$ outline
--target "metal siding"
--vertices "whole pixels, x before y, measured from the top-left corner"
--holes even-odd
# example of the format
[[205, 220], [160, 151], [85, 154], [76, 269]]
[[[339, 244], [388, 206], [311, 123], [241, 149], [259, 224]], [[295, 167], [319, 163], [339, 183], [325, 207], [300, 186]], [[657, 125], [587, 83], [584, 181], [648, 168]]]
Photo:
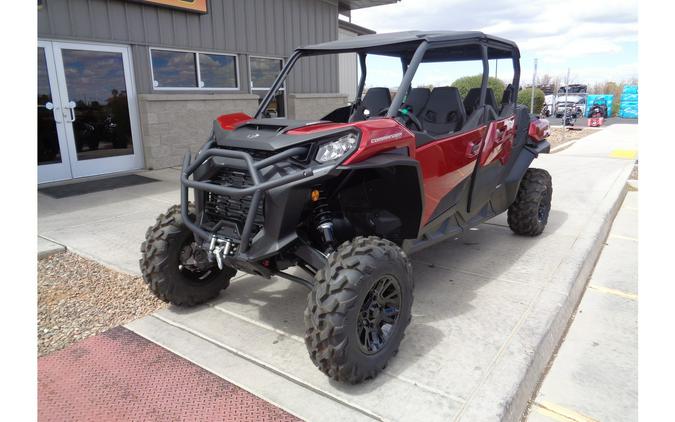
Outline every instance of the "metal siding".
[[211, 2], [210, 5], [212, 9], [210, 13], [211, 17], [212, 37], [212, 44], [210, 48], [217, 50], [226, 50], [225, 33], [225, 25], [219, 22], [228, 22], [221, 19], [227, 19], [224, 12], [224, 5], [222, 1], [218, 2]]
[[[357, 92], [358, 74], [358, 58], [356, 53], [344, 53], [339, 55], [339, 92], [348, 95], [348, 101], [354, 101]], [[357, 34], [343, 29], [339, 29], [338, 39], [342, 39], [356, 37]]]
[[225, 0], [223, 4], [222, 17], [223, 21], [228, 23], [224, 25], [225, 33], [224, 39], [225, 43], [225, 49], [229, 51], [237, 51], [236, 29], [234, 19], [235, 15], [234, 4], [234, 0]]
[[196, 49], [200, 47], [202, 43], [201, 44], [200, 20], [200, 16], [195, 14], [186, 15], [186, 22], [188, 33], [188, 44], [190, 48], [194, 48]]
[[129, 39], [134, 40], [139, 40], [145, 38], [145, 28], [143, 24], [142, 6], [136, 3], [124, 2], [126, 26], [127, 24]]
[[69, 0], [67, 4], [69, 5], [68, 9], [70, 14], [70, 18], [75, 32], [75, 35], [80, 36], [85, 36], [92, 32], [92, 23], [90, 17], [89, 4], [86, 4], [81, 7], [75, 8], [71, 7], [71, 0]]
[[[38, 37], [46, 39], [57, 39], [128, 44], [132, 46], [138, 94], [152, 92], [148, 52], [148, 46], [239, 54], [240, 79], [245, 92], [248, 87], [242, 84], [248, 80], [246, 61], [246, 55], [272, 56], [287, 59], [291, 51], [298, 46], [337, 39], [337, 1], [323, 0], [209, 0], [209, 13], [203, 15], [120, 0], [48, 0], [38, 14]], [[338, 61], [333, 57], [304, 58], [291, 74], [287, 84], [289, 92], [307, 93], [318, 92], [337, 92]]]
[[125, 10], [125, 3], [115, 2], [114, 1], [109, 3], [108, 7], [111, 38], [116, 39], [128, 39], [129, 37], [128, 23]]
[[[91, 36], [98, 39], [112, 39], [110, 28], [110, 21], [108, 18], [108, 11], [107, 2], [89, 2], [88, 6], [89, 6], [92, 31]], [[75, 7], [75, 9], [82, 9], [86, 7], [85, 3]], [[76, 33], [71, 35], [77, 36], [77, 32], [81, 32], [77, 28], [73, 27], [73, 31]], [[85, 34], [80, 34], [84, 38], [88, 37]]]

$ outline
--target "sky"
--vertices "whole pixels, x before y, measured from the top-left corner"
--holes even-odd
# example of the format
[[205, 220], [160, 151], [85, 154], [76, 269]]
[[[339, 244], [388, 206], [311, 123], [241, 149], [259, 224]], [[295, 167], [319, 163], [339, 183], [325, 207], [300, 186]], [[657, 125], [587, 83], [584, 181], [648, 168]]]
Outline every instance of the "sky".
[[[569, 67], [571, 83], [592, 83], [638, 78], [638, 0], [567, 0], [562, 2], [537, 0], [525, 2], [518, 0], [474, 1], [460, 0], [403, 0], [397, 3], [352, 11], [352, 22], [381, 33], [409, 30], [478, 30], [515, 41], [521, 50], [521, 86], [531, 83], [535, 58], [539, 59], [537, 75], [547, 73], [564, 81]], [[481, 72], [475, 65], [467, 63], [463, 68], [447, 64], [427, 69], [415, 79], [414, 84], [450, 84], [458, 77]], [[391, 61], [371, 59], [368, 63], [368, 86], [397, 86], [401, 76], [400, 65], [392, 69]], [[497, 66], [499, 79], [506, 79], [512, 76], [512, 71], [507, 71], [508, 66], [500, 62]], [[490, 61], [491, 76], [494, 76], [494, 61]]]

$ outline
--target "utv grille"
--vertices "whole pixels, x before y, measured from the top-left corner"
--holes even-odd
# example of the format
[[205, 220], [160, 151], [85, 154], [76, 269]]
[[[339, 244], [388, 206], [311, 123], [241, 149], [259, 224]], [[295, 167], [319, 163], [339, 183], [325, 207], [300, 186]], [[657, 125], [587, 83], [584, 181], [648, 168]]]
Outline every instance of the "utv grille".
[[[243, 228], [251, 204], [252, 196], [239, 197], [239, 198], [226, 195], [221, 195], [210, 192], [206, 192], [205, 205], [204, 209], [206, 216], [215, 221], [224, 220], [235, 223], [239, 226], [239, 231]], [[225, 168], [210, 179], [213, 183], [238, 188], [242, 188], [254, 185], [253, 181], [248, 172], [249, 171]], [[255, 235], [262, 227], [264, 223], [264, 199], [259, 202], [255, 216], [254, 223], [252, 228], [251, 235]]]

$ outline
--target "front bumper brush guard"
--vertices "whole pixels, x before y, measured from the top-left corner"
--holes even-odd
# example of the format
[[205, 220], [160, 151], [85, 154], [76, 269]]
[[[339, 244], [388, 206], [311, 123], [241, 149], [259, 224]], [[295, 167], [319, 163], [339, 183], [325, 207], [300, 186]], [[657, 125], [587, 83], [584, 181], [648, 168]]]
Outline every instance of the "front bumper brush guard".
[[[252, 196], [252, 198], [241, 235], [236, 253], [243, 254], [248, 250], [251, 232], [257, 208], [263, 194], [267, 191], [276, 187], [311, 177], [313, 173], [312, 169], [306, 169], [275, 179], [263, 181], [259, 170], [294, 156], [307, 153], [307, 147], [294, 147], [257, 162], [253, 160], [252, 156], [246, 152], [214, 148], [203, 150], [196, 155], [194, 162], [191, 162], [191, 153], [187, 151], [184, 157], [181, 174], [181, 214], [184, 224], [198, 237], [210, 243], [217, 238], [215, 232], [208, 232], [190, 219], [188, 211], [188, 189], [192, 188], [198, 190], [236, 197]], [[221, 157], [239, 159], [245, 162], [248, 171], [253, 181], [253, 185], [242, 188], [218, 185], [201, 181], [190, 180], [190, 176], [205, 162], [212, 157]]]

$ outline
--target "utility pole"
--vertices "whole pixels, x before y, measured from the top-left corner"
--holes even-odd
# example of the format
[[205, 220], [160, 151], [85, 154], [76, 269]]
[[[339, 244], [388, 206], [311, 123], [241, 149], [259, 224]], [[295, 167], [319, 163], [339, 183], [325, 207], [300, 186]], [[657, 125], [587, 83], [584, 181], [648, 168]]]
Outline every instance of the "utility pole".
[[565, 130], [568, 106], [568, 96], [569, 84], [570, 68], [568, 68], [566, 77], [565, 86], [565, 95], [564, 112], [562, 126], [562, 132], [563, 141], [565, 141]]
[[534, 69], [532, 82], [531, 99], [531, 103], [530, 112], [535, 115], [534, 106], [534, 99], [535, 91], [536, 77], [538, 60], [536, 57], [534, 60]]

